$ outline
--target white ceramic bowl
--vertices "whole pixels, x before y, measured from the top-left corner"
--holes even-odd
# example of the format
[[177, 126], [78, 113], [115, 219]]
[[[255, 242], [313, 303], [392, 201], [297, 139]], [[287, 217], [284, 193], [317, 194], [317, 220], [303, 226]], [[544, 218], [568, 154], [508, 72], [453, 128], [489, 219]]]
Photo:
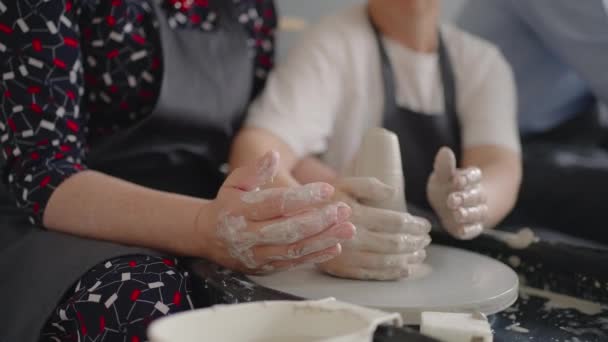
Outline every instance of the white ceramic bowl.
[[331, 299], [317, 301], [288, 301], [256, 302], [243, 304], [221, 305], [173, 315], [153, 322], [149, 327], [148, 334], [150, 342], [195, 342], [206, 341], [241, 342], [245, 341], [260, 342], [288, 341], [299, 342], [305, 341], [358, 342], [372, 341], [373, 333], [378, 325], [384, 323], [391, 323], [398, 326], [402, 324], [399, 314], [391, 314], [336, 301]]

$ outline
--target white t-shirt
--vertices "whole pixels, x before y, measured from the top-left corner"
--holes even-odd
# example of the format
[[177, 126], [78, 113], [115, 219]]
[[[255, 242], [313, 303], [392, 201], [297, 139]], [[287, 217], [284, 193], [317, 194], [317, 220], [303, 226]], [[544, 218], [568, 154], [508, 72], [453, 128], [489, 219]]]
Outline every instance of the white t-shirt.
[[[330, 166], [340, 171], [347, 167], [358, 149], [362, 137], [369, 128], [381, 126], [384, 101], [384, 92], [377, 44], [363, 4], [326, 18], [304, 35], [302, 39], [269, 77], [265, 90], [253, 103], [246, 122], [247, 126], [267, 129], [285, 141], [299, 157], [317, 154]], [[499, 51], [491, 44], [451, 26], [444, 25], [441, 29], [455, 74], [458, 112], [464, 148], [479, 145], [498, 145], [519, 152], [520, 148], [516, 120], [516, 97], [511, 69]], [[413, 110], [426, 113], [444, 113], [443, 91], [437, 53], [417, 53], [385, 37], [384, 42], [395, 73], [397, 104]]]

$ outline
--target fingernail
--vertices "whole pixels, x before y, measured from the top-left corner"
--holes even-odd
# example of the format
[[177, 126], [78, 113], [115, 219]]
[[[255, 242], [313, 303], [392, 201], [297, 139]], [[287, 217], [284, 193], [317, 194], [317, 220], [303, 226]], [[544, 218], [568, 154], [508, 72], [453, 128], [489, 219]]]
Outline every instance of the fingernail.
[[349, 218], [352, 212], [351, 208], [346, 204], [340, 201], [337, 205], [337, 213], [338, 221], [340, 222], [344, 221]]
[[356, 230], [356, 229], [352, 224], [348, 223], [344, 223], [339, 226], [336, 231], [334, 235], [335, 237], [343, 240], [350, 239], [355, 236]]
[[334, 192], [334, 187], [328, 184], [324, 183], [318, 183], [320, 188], [319, 190], [321, 198], [324, 199], [326, 199], [332, 196]]

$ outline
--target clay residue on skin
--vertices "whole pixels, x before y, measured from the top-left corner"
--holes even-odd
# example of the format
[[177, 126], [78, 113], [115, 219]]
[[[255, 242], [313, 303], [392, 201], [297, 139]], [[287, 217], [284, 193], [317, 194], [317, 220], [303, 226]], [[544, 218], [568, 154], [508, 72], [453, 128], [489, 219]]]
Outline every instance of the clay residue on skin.
[[298, 241], [305, 237], [312, 236], [319, 232], [319, 229], [326, 226], [331, 222], [337, 222], [338, 209], [343, 206], [347, 205], [339, 203], [336, 205], [329, 205], [320, 209], [315, 209], [300, 217], [296, 217], [268, 225], [259, 230], [259, 236], [260, 242], [270, 244], [284, 244], [293, 243]]
[[319, 202], [322, 200], [327, 198], [330, 192], [327, 185], [323, 183], [313, 183], [302, 186], [290, 188], [286, 190], [277, 188], [271, 189], [250, 191], [245, 193], [240, 197], [242, 201], [249, 204], [261, 203], [281, 194], [280, 205], [281, 211], [285, 208], [287, 204], [296, 203], [310, 203]]
[[257, 169], [256, 178], [257, 176], [259, 186], [264, 186], [270, 179], [270, 183], [272, 183], [273, 179], [276, 174], [278, 170], [278, 164], [280, 159], [279, 154], [275, 151], [270, 152], [263, 158], [258, 162]]
[[299, 257], [318, 252], [336, 245], [341, 241], [336, 238], [328, 238], [326, 239], [321, 239], [303, 247], [301, 250], [297, 251], [289, 250], [290, 254], [298, 255]]
[[[341, 241], [336, 238], [327, 238], [325, 239], [320, 239], [312, 243], [305, 246], [301, 249], [289, 249], [287, 254], [283, 255], [270, 257], [271, 260], [290, 260], [297, 259], [310, 254], [321, 251], [336, 245]], [[326, 261], [334, 257], [331, 254]]]
[[520, 286], [520, 293], [522, 294], [531, 295], [548, 299], [547, 303], [545, 303], [545, 310], [560, 309], [575, 309], [582, 313], [589, 315], [595, 315], [602, 312], [608, 308], [602, 305], [601, 304], [578, 298], [552, 292], [551, 291], [538, 289], [525, 286]]
[[254, 233], [248, 232], [246, 231], [247, 225], [245, 218], [242, 216], [237, 216], [223, 215], [219, 222], [217, 234], [223, 240], [228, 243], [228, 250], [230, 255], [241, 262], [248, 268], [253, 269], [258, 266], [253, 257], [253, 253], [251, 249], [257, 242], [257, 238]]
[[[301, 216], [289, 218], [266, 226], [255, 232], [247, 230], [247, 220], [242, 216], [236, 216], [225, 214], [220, 217], [217, 229], [217, 236], [227, 244], [230, 255], [252, 270], [260, 266], [255, 260], [252, 248], [257, 245], [276, 244], [274, 245], [290, 244], [319, 233], [321, 229], [338, 220], [338, 210], [346, 204], [337, 203], [307, 212]], [[288, 250], [287, 254], [275, 256], [269, 260], [286, 260], [295, 259], [307, 254], [311, 251], [323, 247], [331, 243], [327, 248], [336, 244], [336, 239], [323, 239], [301, 250]]]

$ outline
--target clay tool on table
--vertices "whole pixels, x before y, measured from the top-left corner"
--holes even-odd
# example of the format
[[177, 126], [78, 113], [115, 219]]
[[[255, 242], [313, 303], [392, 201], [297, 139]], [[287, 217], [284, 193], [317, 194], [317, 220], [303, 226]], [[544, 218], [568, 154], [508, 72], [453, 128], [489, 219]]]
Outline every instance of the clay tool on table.
[[527, 227], [525, 227], [514, 233], [496, 230], [484, 230], [483, 235], [493, 238], [504, 243], [513, 249], [523, 249], [527, 248], [534, 243], [538, 242], [540, 240], [531, 229]]

